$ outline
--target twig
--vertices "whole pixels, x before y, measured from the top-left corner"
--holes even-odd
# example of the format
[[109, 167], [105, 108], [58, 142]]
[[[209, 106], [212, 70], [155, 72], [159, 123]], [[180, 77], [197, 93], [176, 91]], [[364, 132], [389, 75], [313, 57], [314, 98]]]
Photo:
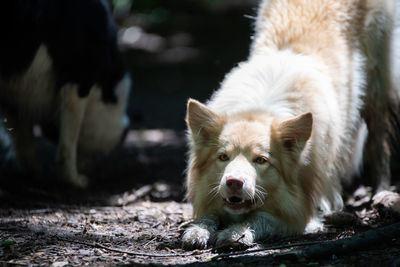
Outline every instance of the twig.
[[29, 214], [42, 214], [54, 212], [55, 210], [50, 208], [46, 208], [44, 209], [39, 209], [31, 210], [30, 209]]
[[367, 231], [363, 233], [347, 238], [332, 241], [324, 242], [318, 245], [314, 245], [300, 250], [283, 253], [276, 256], [279, 258], [293, 258], [297, 259], [306, 258], [320, 258], [335, 254], [336, 255], [341, 254], [352, 253], [355, 251], [360, 250], [364, 248], [368, 248], [369, 246], [379, 244], [383, 242], [391, 241], [392, 239], [400, 236], [400, 222], [387, 226]]
[[149, 244], [158, 238], [156, 237], [154, 237], [154, 238], [144, 244], [143, 247], [146, 248], [148, 244]]
[[[145, 253], [133, 251], [128, 251], [110, 247], [108, 247], [96, 242], [91, 243], [82, 241], [72, 240], [59, 237], [57, 237], [57, 239], [63, 241], [73, 243], [81, 244], [87, 246], [104, 249], [110, 251], [114, 252], [121, 253], [133, 256], [152, 257], [184, 257], [198, 254], [198, 250], [191, 253], [187, 254], [159, 254]], [[206, 251], [201, 251], [204, 252]]]
[[16, 262], [2, 261], [0, 259], [0, 264], [4, 265], [5, 266], [15, 265], [18, 266], [29, 266], [29, 264], [27, 263], [20, 263]]
[[185, 221], [178, 226], [178, 229], [181, 230], [185, 228], [190, 224], [194, 222], [194, 220], [188, 220], [190, 221]]
[[3, 231], [15, 231], [19, 229], [19, 228], [15, 226], [10, 226], [8, 225], [4, 227], [2, 226], [0, 226], [0, 230]]
[[225, 250], [225, 251], [229, 248], [235, 247], [237, 246], [242, 248], [246, 248], [250, 247], [244, 244], [245, 243], [240, 243], [240, 240], [244, 238], [245, 236], [245, 234], [242, 234], [241, 236], [236, 239], [236, 240], [232, 242], [227, 244], [223, 244], [215, 247], [212, 249], [212, 251], [217, 253]]
[[222, 254], [217, 255], [211, 258], [212, 261], [233, 256], [250, 254], [253, 253], [265, 251], [269, 250], [273, 250], [287, 248], [302, 246], [305, 246], [319, 244], [324, 241], [312, 241], [308, 242], [300, 242], [296, 243], [279, 245], [262, 248], [243, 251], [234, 252]]
[[152, 191], [153, 187], [152, 185], [146, 185], [134, 191], [132, 192], [134, 193], [126, 192], [120, 197], [116, 199], [112, 199], [111, 202], [111, 204], [119, 206], [124, 206], [133, 203], [147, 195]]
[[237, 243], [246, 236], [244, 235], [246, 234], [243, 234], [238, 238], [237, 239], [235, 242]]

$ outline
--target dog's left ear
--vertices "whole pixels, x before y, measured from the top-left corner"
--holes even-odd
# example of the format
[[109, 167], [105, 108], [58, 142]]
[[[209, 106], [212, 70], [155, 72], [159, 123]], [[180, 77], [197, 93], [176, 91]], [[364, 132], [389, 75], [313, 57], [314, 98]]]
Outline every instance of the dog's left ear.
[[278, 129], [283, 146], [287, 149], [293, 151], [300, 151], [304, 148], [305, 144], [310, 137], [312, 132], [313, 117], [311, 112], [305, 113], [294, 118], [281, 122]]
[[222, 117], [217, 114], [211, 110], [203, 104], [193, 99], [189, 99], [187, 107], [187, 111], [186, 120], [188, 126], [194, 138], [201, 137], [205, 138], [209, 138], [218, 134], [221, 129], [222, 121]]

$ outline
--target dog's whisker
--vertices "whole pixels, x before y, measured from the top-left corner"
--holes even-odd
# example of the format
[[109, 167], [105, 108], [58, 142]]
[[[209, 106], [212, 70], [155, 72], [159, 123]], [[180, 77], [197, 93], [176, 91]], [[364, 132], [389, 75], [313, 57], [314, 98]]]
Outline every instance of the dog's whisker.
[[255, 200], [255, 201], [260, 199], [259, 196], [258, 192], [256, 191], [255, 191], [253, 199]]
[[255, 192], [255, 196], [259, 197], [261, 199], [265, 199], [265, 195], [264, 195], [261, 193], [257, 191]]
[[256, 203], [256, 201], [255, 197], [251, 194], [249, 192], [245, 191], [246, 194], [249, 198], [252, 203]]
[[256, 184], [255, 186], [258, 190], [263, 192], [266, 193], [266, 192], [263, 186], [259, 185]]
[[210, 196], [210, 200], [209, 198], [208, 203], [210, 203], [212, 201], [218, 196], [219, 192], [219, 184], [215, 184], [215, 185], [210, 191], [208, 194]]
[[260, 196], [260, 198], [261, 196], [264, 200], [268, 194], [267, 193], [267, 192], [260, 191], [258, 190], [257, 192]]
[[218, 188], [217, 186], [213, 188], [209, 193], [209, 195], [214, 195], [214, 197], [217, 193], [218, 195], [219, 187]]
[[260, 206], [264, 205], [264, 201], [267, 194], [267, 193], [264, 188], [258, 185], [256, 185], [255, 196], [258, 200], [259, 204], [258, 206]]
[[262, 188], [256, 187], [256, 189], [260, 194], [267, 195], [267, 192]]
[[212, 196], [216, 195], [218, 192], [218, 188], [216, 187], [214, 187], [208, 194]]
[[259, 202], [259, 206], [263, 206], [264, 204], [264, 197], [259, 194], [259, 192], [256, 192], [255, 196], [258, 198]]

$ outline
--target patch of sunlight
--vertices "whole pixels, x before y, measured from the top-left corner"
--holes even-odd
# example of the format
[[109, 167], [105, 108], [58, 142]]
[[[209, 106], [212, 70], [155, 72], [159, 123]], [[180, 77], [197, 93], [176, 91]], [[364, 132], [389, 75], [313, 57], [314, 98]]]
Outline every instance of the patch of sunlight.
[[182, 134], [176, 131], [169, 129], [142, 129], [138, 130], [130, 130], [127, 134], [124, 144], [128, 146], [137, 146], [141, 147], [159, 145], [179, 145], [183, 144], [185, 140]]

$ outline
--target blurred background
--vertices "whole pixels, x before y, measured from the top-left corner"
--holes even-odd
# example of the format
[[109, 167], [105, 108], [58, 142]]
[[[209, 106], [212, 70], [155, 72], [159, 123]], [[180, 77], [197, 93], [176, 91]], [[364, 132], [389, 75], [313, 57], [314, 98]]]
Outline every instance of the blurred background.
[[185, 114], [185, 103], [189, 96], [201, 100], [208, 98], [213, 90], [217, 89], [226, 72], [240, 61], [246, 59], [252, 32], [253, 17], [255, 12], [256, 1], [244, 0], [192, 0], [186, 1], [174, 0], [170, 1], [154, 0], [139, 1], [129, 0], [113, 0], [114, 14], [120, 28], [119, 40], [122, 48], [126, 53], [126, 63], [133, 77], [134, 89], [130, 113], [133, 117], [134, 128], [167, 128], [181, 130], [185, 128], [183, 119]]
[[109, 0], [115, 20], [119, 26], [119, 43], [124, 55], [126, 66], [132, 77], [133, 83], [128, 111], [131, 121], [131, 128], [124, 143], [108, 156], [97, 158], [89, 175], [90, 187], [81, 194], [67, 189], [56, 179], [54, 166], [55, 144], [42, 137], [37, 139], [42, 163], [48, 172], [42, 181], [36, 181], [28, 174], [23, 174], [15, 160], [10, 139], [7, 133], [10, 129], [0, 129], [0, 197], [3, 204], [19, 201], [25, 206], [28, 198], [69, 202], [86, 202], [103, 204], [107, 202], [125, 204], [138, 198], [149, 198], [153, 200], [182, 200], [184, 196], [184, 182], [186, 162], [185, 118], [186, 104], [189, 97], [204, 101], [218, 88], [226, 73], [239, 62], [247, 58], [256, 12], [257, 0], [248, 0]]
[[[182, 201], [184, 197], [184, 187], [187, 152], [185, 133], [186, 127], [185, 123], [186, 103], [189, 97], [205, 102], [218, 87], [226, 73], [239, 62], [247, 58], [253, 32], [258, 1], [253, 0], [109, 0], [113, 15], [119, 27], [118, 40], [123, 53], [127, 71], [131, 74], [133, 82], [128, 111], [131, 123], [125, 142], [108, 156], [96, 158], [92, 169], [89, 174], [90, 183], [87, 189], [77, 194], [76, 191], [67, 189], [55, 176], [55, 144], [42, 137], [37, 138], [42, 163], [47, 171], [46, 176], [39, 182], [28, 174], [22, 172], [16, 161], [8, 133], [13, 129], [0, 128], [0, 205], [16, 204], [27, 205], [27, 199], [43, 200], [43, 203], [70, 202], [96, 204], [114, 204], [123, 205], [143, 198], [155, 201], [173, 200]], [[393, 175], [396, 181], [400, 168], [399, 160], [394, 160], [393, 165]]]

